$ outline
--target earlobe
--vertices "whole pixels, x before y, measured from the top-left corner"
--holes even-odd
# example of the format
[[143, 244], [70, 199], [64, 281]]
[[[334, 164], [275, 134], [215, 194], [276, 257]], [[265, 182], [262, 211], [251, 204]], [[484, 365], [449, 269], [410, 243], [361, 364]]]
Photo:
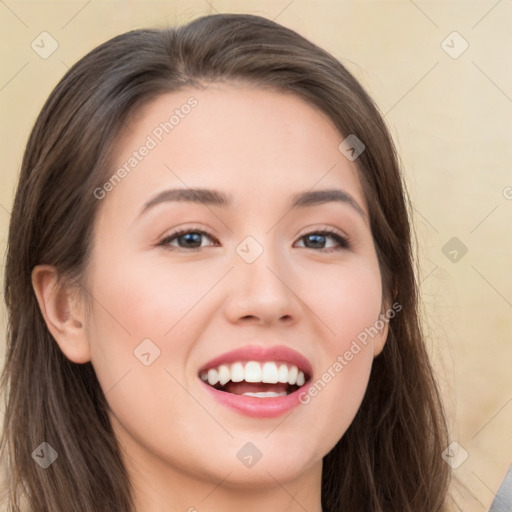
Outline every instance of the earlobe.
[[374, 357], [376, 357], [381, 353], [384, 348], [387, 339], [389, 326], [386, 322], [386, 325], [382, 332], [377, 336], [375, 337], [374, 342]]
[[76, 292], [62, 282], [55, 267], [48, 265], [37, 265], [32, 272], [32, 285], [43, 317], [48, 329], [66, 357], [74, 363], [84, 363], [90, 361], [90, 348], [85, 326], [84, 307], [83, 302]]

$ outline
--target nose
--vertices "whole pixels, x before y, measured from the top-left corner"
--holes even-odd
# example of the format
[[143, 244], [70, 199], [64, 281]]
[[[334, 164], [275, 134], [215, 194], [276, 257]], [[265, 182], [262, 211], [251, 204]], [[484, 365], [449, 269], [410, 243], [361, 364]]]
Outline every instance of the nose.
[[284, 255], [278, 256], [276, 250], [266, 246], [261, 255], [254, 261], [250, 263], [235, 254], [235, 268], [231, 274], [232, 284], [230, 288], [230, 295], [226, 304], [225, 313], [230, 322], [234, 323], [249, 322], [268, 325], [277, 323], [290, 325], [298, 321], [303, 305], [295, 289], [297, 285], [295, 278], [295, 287], [290, 265]]

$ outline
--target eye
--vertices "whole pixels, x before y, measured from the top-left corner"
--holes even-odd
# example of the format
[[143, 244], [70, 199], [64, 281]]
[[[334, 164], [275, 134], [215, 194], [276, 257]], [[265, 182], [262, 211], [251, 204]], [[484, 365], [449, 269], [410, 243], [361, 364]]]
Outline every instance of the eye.
[[[202, 237], [206, 237], [214, 241], [214, 237], [205, 231], [198, 229], [186, 228], [188, 229], [182, 229], [174, 232], [165, 237], [158, 245], [173, 249], [175, 248], [182, 249], [200, 249], [202, 246]], [[177, 245], [173, 243], [176, 240]]]
[[[186, 228], [171, 233], [159, 242], [157, 246], [161, 246], [171, 249], [181, 249], [198, 250], [205, 246], [202, 245], [202, 238], [205, 237], [214, 242], [214, 245], [218, 245], [218, 241], [210, 234], [202, 229]], [[332, 230], [321, 230], [314, 231], [300, 237], [300, 241], [305, 240], [306, 242], [302, 247], [313, 249], [318, 249], [322, 252], [327, 253], [351, 248], [349, 240], [345, 237]], [[326, 241], [330, 239], [335, 240], [335, 246], [325, 247]]]
[[[342, 236], [333, 230], [322, 230], [308, 233], [300, 238], [300, 241], [306, 240], [305, 248], [319, 249], [325, 253], [347, 249], [351, 247], [349, 240], [346, 237]], [[329, 238], [335, 241], [338, 246], [330, 246], [327, 251], [324, 246], [324, 245]]]

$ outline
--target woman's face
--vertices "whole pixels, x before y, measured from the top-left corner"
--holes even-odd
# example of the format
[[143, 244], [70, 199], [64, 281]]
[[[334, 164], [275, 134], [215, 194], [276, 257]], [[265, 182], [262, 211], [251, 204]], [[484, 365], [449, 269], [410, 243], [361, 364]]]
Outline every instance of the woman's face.
[[[289, 482], [308, 472], [320, 472], [322, 459], [349, 427], [362, 401], [374, 356], [382, 349], [387, 329], [375, 333], [375, 325], [384, 309], [379, 268], [368, 219], [368, 210], [354, 163], [337, 148], [344, 139], [327, 117], [294, 95], [233, 84], [212, 84], [204, 90], [188, 89], [159, 96], [136, 114], [128, 124], [118, 146], [107, 186], [93, 191], [101, 203], [95, 227], [91, 257], [84, 283], [90, 295], [90, 320], [87, 326], [90, 358], [110, 406], [113, 429], [138, 471], [146, 474], [158, 468], [158, 475], [185, 474], [204, 481], [249, 486]], [[313, 195], [331, 189], [330, 197]], [[194, 196], [192, 188], [205, 191]]]

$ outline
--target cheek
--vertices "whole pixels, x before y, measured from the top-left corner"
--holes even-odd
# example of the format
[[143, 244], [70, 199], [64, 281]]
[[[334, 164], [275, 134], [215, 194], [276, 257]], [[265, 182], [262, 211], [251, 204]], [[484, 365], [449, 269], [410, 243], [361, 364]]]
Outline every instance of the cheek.
[[214, 276], [210, 276], [210, 280], [198, 279], [197, 274], [184, 271], [176, 266], [176, 270], [152, 265], [140, 265], [135, 261], [125, 261], [110, 269], [104, 266], [96, 268], [94, 281], [92, 286], [97, 304], [102, 306], [96, 310], [97, 327], [112, 330], [113, 337], [108, 340], [113, 343], [129, 336], [131, 345], [145, 338], [153, 338], [161, 340], [166, 337], [193, 308], [209, 289]]
[[301, 398], [304, 407], [310, 407], [313, 412], [307, 417], [314, 417], [314, 423], [309, 427], [323, 433], [318, 441], [321, 447], [320, 451], [327, 454], [342, 437], [350, 426], [359, 410], [367, 388], [373, 359], [371, 347], [361, 346], [356, 354], [351, 352], [350, 361], [346, 356], [345, 352], [338, 354], [311, 385]]
[[321, 363], [310, 388], [301, 397], [301, 403], [312, 413], [305, 416], [312, 418], [310, 428], [325, 433], [320, 441], [324, 451], [333, 447], [346, 431], [352, 422], [362, 402], [368, 383], [374, 356], [374, 344], [386, 336], [387, 332], [378, 321], [382, 305], [381, 301], [382, 293], [380, 274], [377, 261], [372, 259], [366, 261], [360, 260], [350, 266], [326, 269], [325, 274], [319, 272], [315, 276], [315, 286], [303, 284], [303, 294], [308, 300], [308, 304], [321, 321], [325, 335], [323, 346], [318, 347], [322, 350]]
[[183, 374], [183, 364], [193, 347], [192, 341], [199, 339], [212, 312], [210, 307], [206, 315], [204, 308], [208, 306], [208, 294], [223, 273], [222, 268], [217, 272], [213, 270], [211, 265], [195, 266], [201, 272], [190, 272], [177, 265], [150, 265], [127, 258], [115, 258], [109, 262], [106, 258], [92, 268], [89, 286], [94, 295], [92, 316], [93, 322], [89, 337], [91, 341], [92, 362], [103, 388], [110, 389], [127, 371], [131, 371], [130, 380], [134, 377], [133, 370], [145, 369], [144, 363], [150, 362], [145, 373], [141, 376], [141, 382], [147, 380], [154, 386], [156, 369], [163, 373], [165, 369]]
[[190, 320], [196, 310], [192, 308], [210, 287], [211, 283], [193, 285], [189, 277], [182, 272], [176, 272], [172, 279], [168, 272], [167, 278], [154, 267], [149, 271], [143, 267], [132, 264], [120, 263], [114, 267], [96, 265], [90, 286], [94, 293], [92, 315], [94, 322], [89, 334], [92, 348], [91, 361], [110, 407], [110, 412], [118, 429], [125, 430], [136, 439], [138, 444], [153, 452], [158, 452], [163, 446], [172, 445], [172, 452], [176, 458], [187, 457], [185, 443], [173, 443], [168, 440], [169, 425], [173, 425], [177, 440], [186, 437], [186, 426], [175, 424], [176, 415], [188, 411], [190, 422], [197, 425], [204, 421], [204, 411], [199, 407], [194, 411], [194, 403], [184, 388], [189, 387], [184, 370], [184, 363], [193, 344], [187, 341], [199, 338], [203, 326]]
[[381, 311], [382, 303], [382, 293], [380, 273], [377, 262], [374, 258], [354, 259], [350, 264], [333, 266], [318, 267], [313, 274], [306, 274], [302, 281], [300, 294], [302, 298], [323, 325], [326, 332], [331, 334], [326, 338], [330, 341], [329, 348], [336, 351], [344, 350], [348, 342], [356, 337], [367, 328], [374, 325]]
[[349, 332], [359, 333], [360, 327], [355, 325], [354, 319], [347, 318], [347, 323], [352, 320], [354, 323], [336, 337], [336, 342], [331, 344], [329, 352], [323, 360], [321, 367], [311, 382], [309, 387], [303, 392], [299, 398], [304, 407], [304, 426], [311, 431], [322, 432], [315, 441], [317, 445], [317, 451], [324, 454], [328, 453], [343, 436], [353, 421], [360, 407], [367, 388], [374, 357], [373, 342], [360, 342], [357, 336], [351, 336]]

